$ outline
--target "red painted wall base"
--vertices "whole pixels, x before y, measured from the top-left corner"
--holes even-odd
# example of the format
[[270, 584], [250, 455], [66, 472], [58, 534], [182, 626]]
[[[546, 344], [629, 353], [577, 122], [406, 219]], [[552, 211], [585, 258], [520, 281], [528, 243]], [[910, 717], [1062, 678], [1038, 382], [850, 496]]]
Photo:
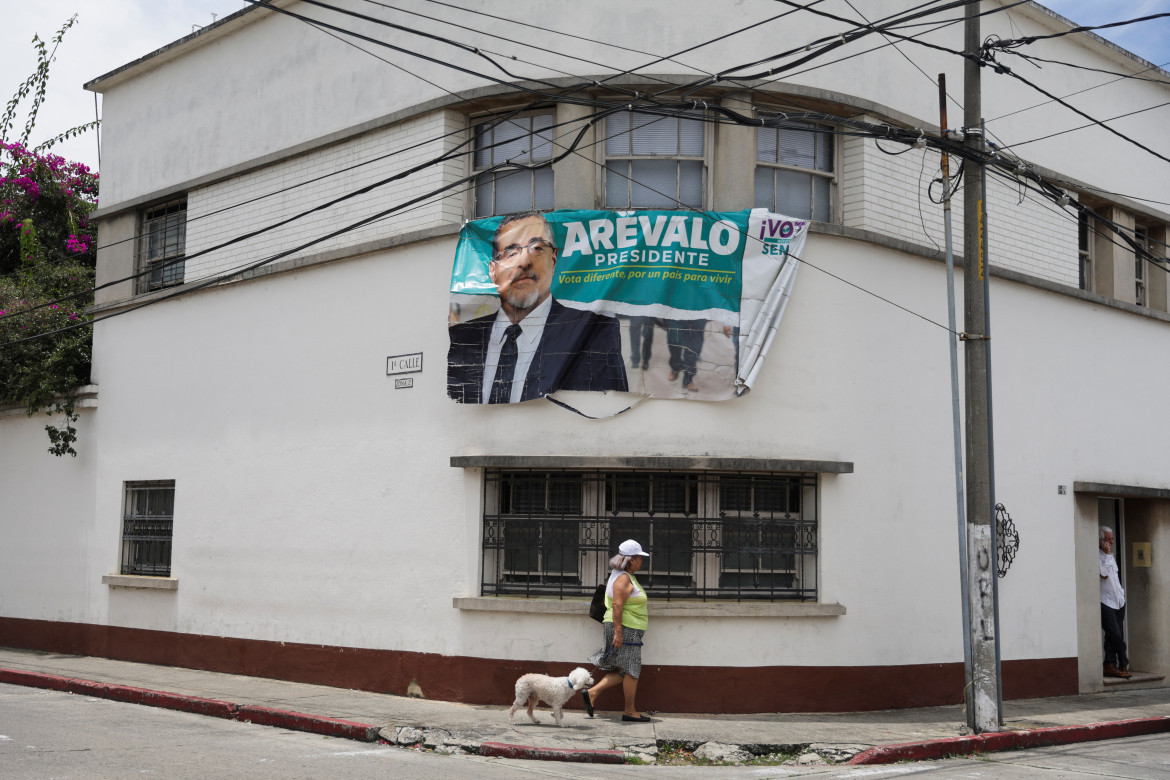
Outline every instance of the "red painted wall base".
[[[573, 664], [449, 656], [412, 652], [287, 643], [84, 624], [0, 617], [0, 646], [99, 657], [404, 695], [412, 681], [418, 684], [426, 698], [475, 704], [506, 704], [512, 700], [515, 678], [529, 671], [565, 675]], [[644, 666], [638, 692], [639, 707], [653, 711], [684, 713], [840, 712], [960, 704], [964, 683], [962, 662], [893, 666], [772, 666], [752, 667]], [[1010, 699], [1068, 695], [1077, 693], [1077, 661], [1076, 657], [1003, 661], [1004, 697]]]

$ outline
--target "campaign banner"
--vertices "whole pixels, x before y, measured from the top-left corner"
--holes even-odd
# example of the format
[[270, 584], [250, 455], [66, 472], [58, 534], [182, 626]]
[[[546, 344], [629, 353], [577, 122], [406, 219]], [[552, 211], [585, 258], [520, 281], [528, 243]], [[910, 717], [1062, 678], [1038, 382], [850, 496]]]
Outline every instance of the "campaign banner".
[[567, 210], [482, 219], [467, 223], [460, 234], [450, 285], [448, 395], [462, 403], [510, 403], [540, 398], [560, 390], [621, 391], [662, 398], [725, 400], [748, 391], [755, 379], [790, 295], [809, 222], [757, 209], [731, 212]]

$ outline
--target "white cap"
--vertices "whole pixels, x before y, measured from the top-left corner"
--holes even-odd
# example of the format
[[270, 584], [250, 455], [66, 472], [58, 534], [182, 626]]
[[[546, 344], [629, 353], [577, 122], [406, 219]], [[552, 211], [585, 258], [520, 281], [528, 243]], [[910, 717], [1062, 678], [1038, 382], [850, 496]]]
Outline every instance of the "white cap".
[[626, 556], [634, 556], [638, 555], [642, 556], [649, 557], [648, 553], [644, 552], [641, 546], [637, 541], [631, 539], [623, 542], [619, 545], [618, 550], [619, 554]]

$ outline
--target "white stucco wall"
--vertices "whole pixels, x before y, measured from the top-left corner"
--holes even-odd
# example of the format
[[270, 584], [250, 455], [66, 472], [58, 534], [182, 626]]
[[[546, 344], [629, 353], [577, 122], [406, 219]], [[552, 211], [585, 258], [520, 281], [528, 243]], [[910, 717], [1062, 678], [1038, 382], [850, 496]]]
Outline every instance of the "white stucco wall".
[[[83, 417], [83, 451], [78, 460], [46, 463], [40, 422], [0, 417], [0, 495], [17, 497], [5, 519], [16, 543], [0, 552], [0, 615], [290, 642], [533, 660], [578, 661], [596, 648], [596, 625], [580, 618], [459, 611], [451, 598], [479, 595], [481, 472], [450, 468], [451, 455], [699, 455], [851, 461], [855, 472], [820, 479], [820, 601], [846, 605], [841, 617], [656, 619], [646, 663], [696, 665], [892, 665], [959, 661], [962, 653], [946, 331], [821, 272], [820, 268], [941, 324], [947, 320], [943, 265], [870, 244], [819, 234], [811, 236], [791, 304], [755, 391], [724, 403], [648, 401], [615, 419], [592, 422], [543, 401], [502, 408], [456, 405], [445, 394], [447, 292], [454, 238], [438, 239], [192, 294], [97, 324], [94, 373], [101, 407]], [[458, 127], [462, 116], [447, 111], [410, 115], [413, 106], [445, 94], [294, 21], [265, 15], [172, 59], [164, 57], [104, 86], [103, 209], [403, 111], [385, 127], [189, 192], [189, 252], [393, 171], [405, 158], [281, 197], [209, 217], [216, 209]], [[991, 284], [998, 494], [1021, 529], [1021, 552], [1001, 588], [1004, 659], [1077, 656], [1072, 497], [1056, 490], [1079, 480], [1167, 486], [1159, 444], [1169, 433], [1156, 391], [1170, 384], [1170, 367], [1152, 359], [1170, 346], [1168, 323], [998, 279]], [[927, 245], [917, 212], [921, 151], [891, 158], [852, 138], [844, 142], [841, 190], [846, 224]], [[772, 3], [746, 0], [730, 15], [714, 4], [647, 2], [633, 18], [595, 8], [546, 20], [583, 36], [643, 46], [653, 26], [655, 50], [674, 51], [781, 11]], [[175, 479], [174, 591], [145, 591], [100, 585], [117, 568], [124, 481]], [[989, 195], [992, 263], [1075, 287], [1075, 222], [995, 183]], [[790, 81], [933, 121], [938, 94], [896, 51], [875, 51], [865, 68], [821, 68]], [[1105, 156], [1089, 131], [1026, 147], [1040, 163], [1111, 190], [1141, 195], [1146, 158], [1111, 141]], [[188, 281], [264, 256], [360, 214], [340, 209], [262, 240], [189, 263]], [[833, 26], [801, 17], [736, 39], [737, 62], [822, 34]], [[460, 219], [456, 198], [329, 246], [333, 248]], [[1061, 121], [1049, 106], [994, 120], [998, 136], [1020, 140]], [[452, 164], [364, 202], [365, 214], [461, 174]], [[385, 356], [422, 351], [425, 369], [410, 390], [395, 390], [385, 371]], [[988, 117], [1029, 107], [1036, 95], [1007, 82], [984, 95]], [[726, 66], [727, 46], [651, 67], [653, 74]], [[1154, 96], [1155, 87], [1127, 84], [1098, 105], [1111, 116]], [[643, 56], [576, 43], [572, 51], [612, 67], [641, 65]], [[454, 91], [481, 87], [482, 81], [411, 61], [411, 69]], [[923, 68], [961, 85], [960, 64], [942, 53], [914, 52]], [[1020, 33], [1033, 32], [1047, 16], [1021, 5], [1012, 15]], [[1094, 44], [1076, 56], [1115, 67], [1125, 60]], [[1089, 83], [1087, 76], [1051, 70], [1062, 94]], [[940, 209], [924, 200], [923, 219], [941, 245]], [[548, 66], [555, 45], [536, 52], [498, 44]], [[877, 1], [864, 10], [873, 19], [905, 4]], [[1002, 18], [987, 17], [984, 32], [1013, 35]], [[43, 512], [53, 537], [19, 520]], [[537, 19], [536, 4], [519, 3], [508, 12]], [[514, 28], [483, 19], [482, 30], [514, 34]], [[957, 44], [958, 26], [935, 37]], [[66, 575], [42, 560], [70, 563]], [[653, 25], [685, 16], [689, 25]], [[437, 139], [411, 159], [441, 148]]]
[[[461, 220], [466, 186], [455, 188], [449, 196], [429, 198], [381, 218], [375, 217], [467, 175], [464, 161], [459, 157], [437, 165], [428, 164], [464, 141], [466, 123], [462, 116], [450, 111], [435, 111], [267, 166], [254, 173], [193, 190], [188, 194], [186, 282], [197, 281], [284, 253], [363, 220], [372, 219], [368, 224], [303, 250], [309, 253], [325, 252], [403, 233]], [[374, 188], [249, 239], [206, 254], [199, 254], [234, 238], [265, 228], [370, 186]], [[378, 185], [385, 180], [422, 165], [422, 169], [400, 180]]]
[[6, 409], [0, 415], [0, 535], [0, 615], [17, 618], [84, 622], [92, 619], [91, 594], [99, 589], [100, 573], [87, 549], [94, 536], [93, 492], [97, 444], [94, 433], [95, 409], [79, 409], [77, 457], [55, 457], [47, 452], [50, 443], [43, 427], [51, 419], [40, 413], [29, 418], [22, 410]]
[[[940, 322], [946, 321], [943, 265], [844, 239], [813, 235], [785, 321], [756, 389], [745, 398], [721, 403], [650, 401], [615, 419], [591, 422], [543, 401], [502, 408], [461, 406], [445, 399], [446, 285], [454, 240], [444, 239], [201, 293], [98, 325], [102, 405], [92, 433], [103, 444], [96, 468], [94, 529], [85, 558], [92, 597], [84, 621], [236, 637], [506, 658], [578, 661], [596, 641], [594, 625], [582, 619], [537, 615], [497, 615], [458, 611], [451, 598], [478, 595], [481, 474], [449, 467], [452, 454], [695, 455], [811, 458], [853, 461], [855, 473], [821, 478], [820, 600], [845, 604], [847, 615], [829, 618], [656, 619], [646, 662], [695, 665], [840, 665], [950, 662], [962, 658], [946, 332], [820, 273], [812, 263]], [[1085, 478], [1159, 484], [1158, 434], [1137, 441], [1120, 433], [1150, 424], [1147, 413], [1170, 370], [1150, 364], [1136, 403], [1118, 403], [1115, 378], [1142, 355], [1166, 349], [1170, 325], [998, 280], [993, 286], [998, 498], [1009, 506], [1023, 538], [1020, 556], [1002, 585], [1004, 658], [1070, 657], [1077, 653], [1070, 495], [1058, 496], [1056, 486]], [[142, 479], [176, 479], [175, 593], [143, 593], [94, 585], [116, 566], [122, 483]], [[385, 372], [385, 356], [422, 350], [425, 369], [410, 390], [395, 390]], [[48, 604], [32, 612], [48, 618], [58, 611]], [[722, 642], [704, 641], [716, 629]]]

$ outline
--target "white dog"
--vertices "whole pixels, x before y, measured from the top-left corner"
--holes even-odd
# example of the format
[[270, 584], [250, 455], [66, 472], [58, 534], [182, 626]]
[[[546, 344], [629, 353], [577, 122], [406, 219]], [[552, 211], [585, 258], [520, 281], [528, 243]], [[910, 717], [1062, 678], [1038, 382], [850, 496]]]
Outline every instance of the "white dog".
[[585, 668], [578, 667], [571, 671], [567, 677], [553, 677], [542, 674], [527, 674], [520, 677], [515, 684], [515, 700], [509, 712], [510, 723], [514, 723], [514, 715], [527, 701], [527, 713], [534, 724], [539, 722], [534, 713], [534, 709], [539, 701], [544, 701], [552, 707], [553, 715], [556, 725], [560, 727], [563, 717], [562, 708], [574, 693], [593, 685], [594, 681]]

